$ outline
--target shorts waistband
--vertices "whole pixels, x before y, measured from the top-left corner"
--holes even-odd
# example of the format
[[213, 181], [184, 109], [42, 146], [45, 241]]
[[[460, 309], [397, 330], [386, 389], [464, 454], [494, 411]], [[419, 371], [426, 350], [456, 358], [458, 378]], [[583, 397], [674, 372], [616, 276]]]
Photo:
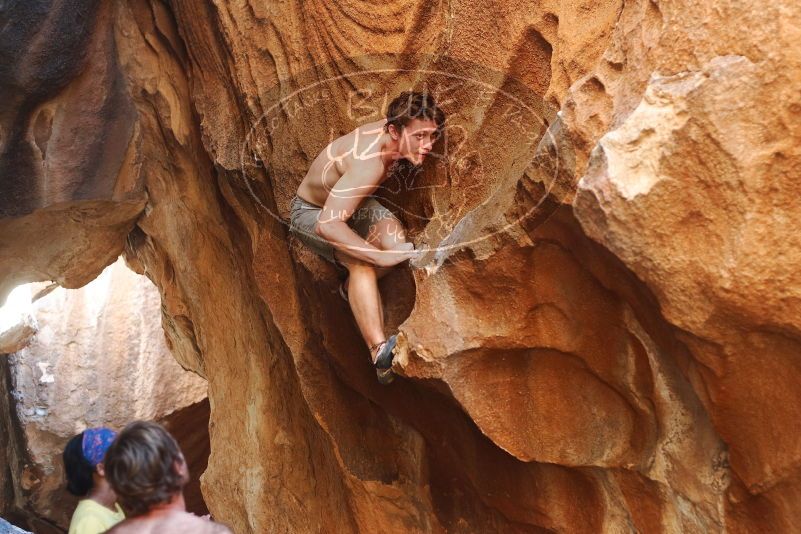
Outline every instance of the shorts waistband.
[[293, 204], [298, 203], [302, 209], [310, 209], [321, 210], [322, 207], [311, 203], [303, 199], [296, 195], [292, 199], [291, 203]]

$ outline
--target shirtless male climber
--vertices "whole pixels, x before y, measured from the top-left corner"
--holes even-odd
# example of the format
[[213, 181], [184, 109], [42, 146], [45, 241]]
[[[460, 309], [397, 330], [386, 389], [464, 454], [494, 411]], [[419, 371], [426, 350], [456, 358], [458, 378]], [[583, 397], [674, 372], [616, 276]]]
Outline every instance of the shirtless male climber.
[[444, 124], [444, 115], [428, 93], [403, 92], [388, 105], [387, 118], [368, 123], [333, 141], [316, 157], [291, 203], [290, 232], [312, 250], [348, 273], [339, 288], [340, 294], [349, 304], [364, 340], [370, 351], [379, 381], [385, 385], [393, 380], [391, 369], [396, 334], [387, 338], [384, 332], [383, 307], [377, 281], [394, 266], [417, 256], [412, 243], [406, 241], [405, 230], [399, 220], [372, 196], [387, 177], [392, 164], [403, 158], [415, 166], [420, 166], [436, 141]]

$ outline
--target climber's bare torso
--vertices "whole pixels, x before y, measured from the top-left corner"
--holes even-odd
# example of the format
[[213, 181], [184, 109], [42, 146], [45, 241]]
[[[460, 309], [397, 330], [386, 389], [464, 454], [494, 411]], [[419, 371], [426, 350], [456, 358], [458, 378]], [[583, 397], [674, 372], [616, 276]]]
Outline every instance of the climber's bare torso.
[[298, 189], [297, 194], [300, 198], [318, 206], [324, 206], [329, 195], [346, 172], [358, 169], [365, 182], [362, 187], [350, 185], [347, 195], [364, 196], [371, 194], [378, 184], [386, 180], [388, 168], [392, 161], [383, 151], [385, 140], [389, 137], [384, 130], [386, 118], [360, 126], [347, 134], [332, 141], [314, 160]]

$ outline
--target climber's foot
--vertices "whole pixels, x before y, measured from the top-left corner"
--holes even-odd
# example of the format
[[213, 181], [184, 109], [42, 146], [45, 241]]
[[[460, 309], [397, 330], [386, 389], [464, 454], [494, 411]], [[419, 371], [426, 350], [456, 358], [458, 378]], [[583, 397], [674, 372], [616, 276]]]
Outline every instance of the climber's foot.
[[371, 347], [371, 354], [379, 382], [383, 384], [388, 384], [394, 379], [394, 375], [391, 369], [394, 355], [393, 352], [397, 342], [397, 335], [392, 335], [386, 340]]
[[392, 335], [386, 340], [376, 344], [371, 347], [372, 360], [375, 367], [379, 369], [388, 369], [392, 367], [393, 351], [397, 342], [397, 335]]

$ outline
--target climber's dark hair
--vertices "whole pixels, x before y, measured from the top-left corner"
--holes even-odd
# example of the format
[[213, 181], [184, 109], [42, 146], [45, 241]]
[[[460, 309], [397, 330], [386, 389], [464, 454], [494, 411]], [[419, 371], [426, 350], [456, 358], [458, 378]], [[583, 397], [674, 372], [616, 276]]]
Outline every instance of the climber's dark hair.
[[105, 474], [116, 494], [118, 500], [128, 517], [143, 515], [156, 505], [169, 502], [174, 495], [182, 490], [188, 478], [179, 468], [186, 463], [175, 439], [160, 425], [152, 422], [136, 421], [126, 426], [116, 438], [106, 453], [105, 464]]
[[68, 440], [62, 455], [67, 482], [67, 490], [72, 494], [81, 497], [87, 495], [93, 486], [93, 476], [94, 469], [87, 459], [84, 457], [82, 448], [83, 432]]
[[403, 91], [396, 98], [392, 100], [387, 109], [387, 122], [385, 126], [385, 131], [389, 132], [389, 126], [394, 125], [399, 132], [408, 125], [413, 119], [432, 120], [436, 123], [438, 129], [440, 130], [444, 127], [445, 117], [444, 112], [437, 106], [433, 96], [427, 92], [421, 92]]

